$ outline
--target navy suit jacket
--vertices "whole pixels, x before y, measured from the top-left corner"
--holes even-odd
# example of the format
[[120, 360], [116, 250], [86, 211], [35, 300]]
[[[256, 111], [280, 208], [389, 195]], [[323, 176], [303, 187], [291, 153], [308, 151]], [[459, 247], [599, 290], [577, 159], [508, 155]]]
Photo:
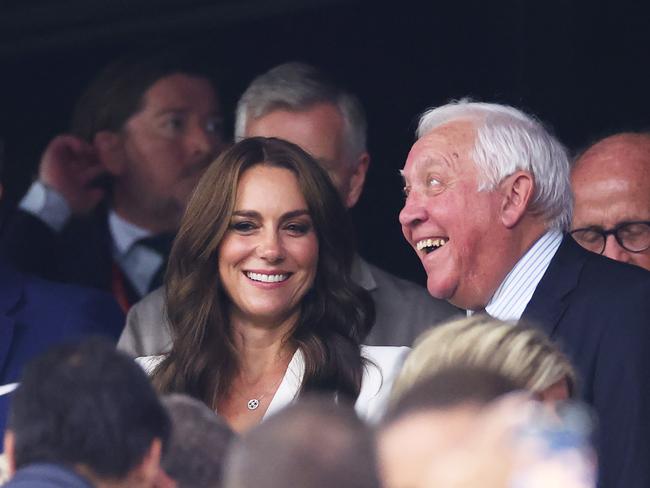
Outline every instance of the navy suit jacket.
[[7, 222], [0, 237], [0, 248], [3, 256], [11, 262], [19, 271], [53, 281], [78, 284], [83, 286], [96, 288], [112, 292], [115, 273], [119, 273], [125, 296], [121, 298], [131, 305], [142, 298], [124, 274], [116, 270], [112, 254], [113, 243], [108, 221], [108, 208], [101, 204], [87, 216], [71, 218], [60, 233], [55, 232], [41, 220], [30, 213], [17, 209]]
[[523, 314], [522, 319], [538, 324], [566, 351], [577, 368], [581, 379], [580, 394], [595, 410], [598, 416], [597, 447], [599, 458], [599, 487], [650, 487], [650, 272], [591, 253], [583, 249], [568, 236], [562, 243]]
[[[92, 335], [103, 335], [116, 342], [124, 325], [124, 315], [110, 294], [97, 290], [82, 288], [78, 286], [54, 283], [20, 273], [0, 259], [0, 385], [18, 382], [25, 363], [54, 344], [73, 341]], [[9, 395], [2, 395], [0, 399], [0, 433], [4, 431]]]
[[4, 227], [0, 241], [3, 254], [19, 271], [50, 280], [73, 283], [110, 291], [112, 275], [112, 240], [108, 224], [108, 215], [106, 207], [100, 206], [88, 216], [71, 218], [60, 233], [55, 232], [38, 218], [20, 209], [16, 210]]

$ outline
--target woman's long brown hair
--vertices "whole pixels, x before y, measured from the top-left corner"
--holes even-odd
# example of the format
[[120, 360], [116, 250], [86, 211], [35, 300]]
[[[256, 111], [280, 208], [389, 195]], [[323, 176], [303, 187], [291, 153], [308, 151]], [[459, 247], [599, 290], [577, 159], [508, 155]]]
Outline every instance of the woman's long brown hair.
[[359, 341], [365, 336], [374, 320], [374, 306], [369, 294], [349, 279], [354, 249], [353, 235], [346, 211], [336, 190], [326, 172], [306, 153], [297, 146], [278, 139], [250, 138], [236, 144], [224, 153], [209, 167], [192, 195], [171, 252], [165, 283], [168, 315], [173, 337], [173, 348], [153, 373], [153, 381], [160, 392], [183, 392], [198, 398], [214, 409], [218, 399], [228, 394], [230, 382], [238, 370], [237, 353], [232, 339], [228, 311], [229, 304], [219, 279], [217, 261], [218, 248], [229, 226], [235, 203], [238, 182], [245, 171], [260, 164], [287, 168], [295, 174], [309, 210], [319, 242], [319, 260], [314, 285], [302, 300], [300, 316], [290, 339], [301, 349], [305, 359], [305, 372], [301, 391], [327, 391], [354, 401], [359, 394], [363, 370]]

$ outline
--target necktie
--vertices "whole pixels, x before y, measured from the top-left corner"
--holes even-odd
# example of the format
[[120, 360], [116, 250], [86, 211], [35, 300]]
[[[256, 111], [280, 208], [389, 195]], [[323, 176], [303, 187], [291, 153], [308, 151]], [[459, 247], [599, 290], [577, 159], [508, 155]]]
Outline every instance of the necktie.
[[157, 252], [163, 259], [162, 263], [153, 275], [148, 287], [149, 292], [154, 290], [162, 285], [169, 255], [174, 238], [174, 234], [164, 233], [139, 239], [136, 244], [144, 246]]

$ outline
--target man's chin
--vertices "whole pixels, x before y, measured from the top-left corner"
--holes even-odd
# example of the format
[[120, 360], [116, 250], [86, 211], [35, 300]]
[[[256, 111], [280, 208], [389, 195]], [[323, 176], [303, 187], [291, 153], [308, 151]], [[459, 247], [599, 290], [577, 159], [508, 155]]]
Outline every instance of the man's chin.
[[456, 287], [448, 283], [441, 282], [431, 278], [427, 278], [427, 289], [430, 295], [435, 298], [448, 301], [452, 301]]

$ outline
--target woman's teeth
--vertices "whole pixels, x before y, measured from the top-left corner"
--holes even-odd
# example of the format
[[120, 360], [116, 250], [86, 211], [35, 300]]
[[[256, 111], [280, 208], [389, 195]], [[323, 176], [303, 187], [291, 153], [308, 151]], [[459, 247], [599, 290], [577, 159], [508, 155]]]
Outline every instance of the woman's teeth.
[[285, 280], [289, 277], [289, 274], [266, 274], [250, 272], [245, 272], [246, 276], [250, 279], [255, 281], [271, 283], [281, 282]]

